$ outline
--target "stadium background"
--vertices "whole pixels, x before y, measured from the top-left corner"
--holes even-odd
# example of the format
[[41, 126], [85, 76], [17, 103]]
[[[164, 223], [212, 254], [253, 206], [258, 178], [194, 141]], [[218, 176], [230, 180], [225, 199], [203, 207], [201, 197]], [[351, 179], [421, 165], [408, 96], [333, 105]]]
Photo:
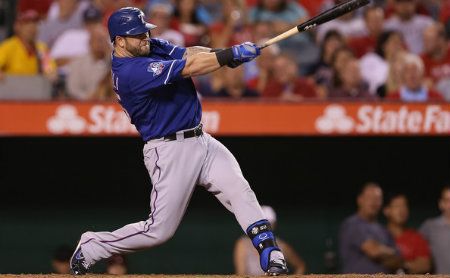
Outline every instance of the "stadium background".
[[[305, 260], [308, 273], [337, 273], [338, 258], [330, 258], [330, 254], [336, 255], [337, 242], [336, 237], [340, 222], [355, 209], [356, 190], [366, 181], [376, 181], [387, 191], [402, 191], [407, 193], [411, 203], [411, 227], [417, 227], [424, 219], [439, 214], [436, 203], [441, 188], [450, 178], [450, 142], [448, 132], [440, 136], [421, 135], [391, 136], [301, 136], [297, 135], [269, 136], [222, 136], [218, 138], [232, 151], [262, 204], [271, 205], [276, 209], [279, 221], [278, 235], [290, 242]], [[80, 234], [87, 230], [112, 230], [125, 224], [143, 219], [147, 217], [150, 187], [149, 179], [142, 161], [142, 142], [138, 137], [120, 136], [83, 137], [75, 136], [53, 136], [49, 133], [45, 136], [19, 136], [12, 134], [0, 137], [0, 227], [0, 273], [47, 273], [51, 271], [50, 260], [54, 249], [61, 244], [75, 244]], [[242, 233], [232, 215], [204, 190], [199, 189], [194, 195], [186, 215], [173, 239], [163, 246], [130, 255], [130, 272], [135, 273], [233, 273], [232, 250], [234, 242]], [[3, 23], [8, 22], [11, 13], [2, 12]], [[3, 118], [0, 122], [16, 120]]]
[[[376, 180], [387, 190], [406, 191], [412, 200], [411, 226], [416, 227], [427, 217], [438, 214], [436, 202], [441, 184], [449, 178], [450, 156], [447, 137], [353, 138], [309, 138], [305, 137], [265, 138], [224, 137], [219, 139], [236, 155], [246, 176], [263, 204], [270, 204], [277, 210], [279, 222], [278, 235], [292, 243], [308, 264], [308, 273], [329, 273], [337, 270], [327, 268], [329, 261], [324, 260], [325, 252], [335, 251], [337, 231], [340, 221], [354, 210], [355, 191], [367, 180]], [[1, 138], [1, 190], [2, 248], [0, 273], [46, 273], [51, 270], [49, 262], [53, 251], [60, 244], [71, 244], [77, 241], [80, 233], [86, 230], [110, 230], [147, 217], [150, 184], [144, 167], [138, 157], [141, 152], [142, 142], [136, 138]], [[174, 238], [166, 244], [151, 250], [136, 253], [130, 256], [130, 270], [136, 273], [233, 273], [232, 250], [234, 242], [241, 232], [232, 215], [203, 189], [196, 191], [183, 221]], [[333, 246], [326, 245], [331, 238]]]

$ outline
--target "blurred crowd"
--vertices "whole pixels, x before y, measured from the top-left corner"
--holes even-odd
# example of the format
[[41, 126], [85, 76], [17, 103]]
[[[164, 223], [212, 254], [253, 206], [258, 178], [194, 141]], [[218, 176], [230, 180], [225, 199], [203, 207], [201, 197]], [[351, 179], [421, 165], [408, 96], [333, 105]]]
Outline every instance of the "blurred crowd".
[[[443, 187], [437, 202], [441, 215], [426, 219], [417, 230], [408, 225], [410, 217], [410, 205], [406, 192], [389, 192], [385, 194], [379, 184], [370, 181], [362, 186], [356, 196], [356, 211], [341, 222], [338, 234], [338, 252], [332, 248], [327, 248], [324, 258], [325, 267], [329, 273], [392, 274], [450, 274], [450, 218], [450, 185]], [[259, 262], [259, 255], [245, 234], [236, 240], [233, 253], [234, 270], [237, 275], [263, 275]], [[297, 252], [303, 249], [294, 246], [278, 237], [277, 242], [284, 253], [291, 273], [300, 274], [308, 273], [308, 263]], [[53, 273], [68, 274], [70, 258], [74, 250], [68, 246], [62, 245], [55, 250], [51, 263]], [[127, 257], [116, 254], [106, 261], [105, 273], [122, 275], [131, 272], [128, 268]], [[262, 206], [263, 213], [274, 230], [277, 226], [277, 214], [271, 206]], [[382, 213], [385, 221], [379, 222]]]
[[[265, 49], [258, 59], [235, 69], [223, 68], [212, 74], [195, 79], [198, 91], [205, 98], [223, 98], [236, 99], [267, 98], [287, 101], [320, 100], [392, 100], [408, 102], [450, 101], [450, 53], [449, 48], [450, 22], [450, 0], [372, 0], [371, 5], [320, 26], [311, 31], [293, 36]], [[14, 17], [5, 17], [0, 23], [0, 98], [2, 84], [8, 81], [8, 76], [40, 76], [52, 84], [50, 98], [57, 99], [90, 100], [108, 100], [116, 98], [111, 88], [110, 65], [111, 45], [106, 27], [107, 18], [116, 9], [127, 6], [135, 6], [144, 10], [148, 21], [157, 25], [151, 35], [185, 47], [200, 45], [215, 48], [222, 48], [246, 41], [252, 41], [259, 44], [307, 20], [318, 13], [348, 0], [131, 0], [20, 0], [10, 1], [0, 0], [11, 5], [0, 5], [0, 13], [7, 15], [6, 9], [12, 9]]]
[[[362, 186], [356, 198], [357, 211], [342, 222], [339, 233], [339, 254], [342, 273], [369, 273], [424, 274], [428, 273], [445, 274], [450, 274], [450, 224], [450, 186], [443, 187], [438, 202], [439, 209], [443, 213], [439, 216], [425, 220], [417, 231], [408, 226], [410, 212], [407, 194], [402, 192], [395, 192], [384, 195], [381, 187], [376, 183], [371, 182]], [[378, 219], [382, 212], [385, 216], [386, 224], [381, 224]]]

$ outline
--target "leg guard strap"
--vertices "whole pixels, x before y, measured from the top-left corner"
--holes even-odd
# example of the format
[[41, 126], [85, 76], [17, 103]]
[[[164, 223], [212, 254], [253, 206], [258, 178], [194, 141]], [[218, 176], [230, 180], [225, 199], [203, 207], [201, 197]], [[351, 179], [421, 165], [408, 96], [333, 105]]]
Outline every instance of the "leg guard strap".
[[279, 247], [278, 247], [269, 222], [266, 220], [261, 220], [249, 226], [246, 231], [248, 235], [252, 241], [254, 247], [256, 248], [260, 255], [260, 264], [262, 269], [266, 272], [268, 268], [269, 264], [270, 257], [270, 253], [275, 250], [280, 251]]

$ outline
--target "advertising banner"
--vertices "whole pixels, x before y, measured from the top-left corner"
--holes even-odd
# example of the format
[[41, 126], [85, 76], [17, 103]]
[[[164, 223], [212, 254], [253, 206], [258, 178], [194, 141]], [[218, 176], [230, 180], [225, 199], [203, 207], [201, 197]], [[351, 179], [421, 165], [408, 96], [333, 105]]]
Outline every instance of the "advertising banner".
[[[450, 135], [450, 104], [425, 103], [421, 104], [392, 103], [370, 102], [366, 103], [354, 102], [335, 103], [327, 102], [297, 103], [271, 102], [203, 102], [203, 120], [206, 132], [221, 136], [381, 136], [393, 136], [412, 135], [431, 136], [435, 135], [444, 136]], [[0, 136], [138, 136], [137, 131], [121, 108], [117, 103], [65, 102], [0, 102]]]

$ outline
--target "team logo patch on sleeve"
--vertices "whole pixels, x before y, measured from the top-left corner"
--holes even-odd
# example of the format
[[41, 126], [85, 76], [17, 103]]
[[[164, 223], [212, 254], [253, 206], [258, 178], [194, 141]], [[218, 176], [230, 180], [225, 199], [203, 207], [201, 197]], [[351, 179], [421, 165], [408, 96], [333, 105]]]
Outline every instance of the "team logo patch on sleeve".
[[150, 64], [147, 69], [148, 72], [153, 72], [153, 76], [156, 76], [161, 74], [164, 68], [164, 64], [160, 62], [154, 62]]

